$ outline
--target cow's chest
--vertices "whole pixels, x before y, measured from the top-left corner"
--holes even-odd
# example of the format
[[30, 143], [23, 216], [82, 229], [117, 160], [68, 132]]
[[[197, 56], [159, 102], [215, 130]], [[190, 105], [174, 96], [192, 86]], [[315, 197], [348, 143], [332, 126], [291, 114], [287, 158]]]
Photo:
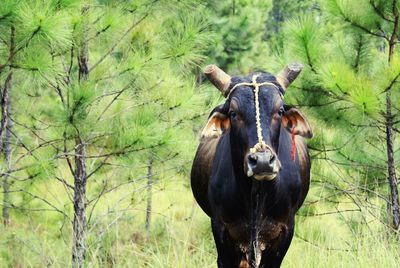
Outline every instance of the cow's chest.
[[[257, 235], [257, 239], [260, 244], [260, 250], [267, 250], [275, 247], [279, 244], [281, 239], [287, 234], [288, 228], [287, 224], [269, 217], [264, 217], [266, 218], [258, 219], [256, 226], [258, 237]], [[232, 223], [224, 224], [230, 236], [235, 243], [240, 247], [241, 251], [245, 253], [248, 252], [248, 248], [250, 243], [251, 235], [252, 225], [250, 221], [243, 220]]]

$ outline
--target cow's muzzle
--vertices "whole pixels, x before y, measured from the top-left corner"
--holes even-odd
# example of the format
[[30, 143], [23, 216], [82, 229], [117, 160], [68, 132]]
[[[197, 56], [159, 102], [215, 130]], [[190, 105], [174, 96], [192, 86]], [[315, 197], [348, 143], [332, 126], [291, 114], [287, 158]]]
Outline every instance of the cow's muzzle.
[[248, 177], [253, 177], [257, 180], [274, 180], [278, 173], [280, 168], [280, 164], [275, 153], [268, 149], [261, 152], [253, 152], [248, 154], [246, 158], [245, 165], [245, 170]]

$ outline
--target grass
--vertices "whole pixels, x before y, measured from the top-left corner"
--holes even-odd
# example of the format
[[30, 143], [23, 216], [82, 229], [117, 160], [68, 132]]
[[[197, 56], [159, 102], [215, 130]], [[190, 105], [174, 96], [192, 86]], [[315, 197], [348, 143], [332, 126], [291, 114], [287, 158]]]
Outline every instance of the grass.
[[[87, 267], [216, 267], [216, 253], [208, 218], [195, 203], [187, 182], [180, 178], [156, 184], [154, 196], [151, 233], [149, 238], [144, 228], [144, 202], [141, 202], [144, 192], [136, 193], [135, 204], [124, 207], [128, 202], [122, 203], [120, 208], [127, 208], [116, 213], [103, 213], [111, 211], [117, 197], [113, 194], [109, 199], [103, 200], [94, 216], [94, 224], [89, 225]], [[380, 224], [373, 222], [368, 227], [357, 225], [351, 226], [346, 223], [343, 215], [337, 213], [311, 217], [297, 216], [295, 237], [281, 267], [397, 267], [400, 260], [400, 249], [397, 242], [388, 240], [388, 236]], [[64, 223], [62, 217], [52, 212], [13, 213], [12, 225], [8, 228], [0, 227], [0, 267], [70, 267], [71, 232], [69, 223]]]

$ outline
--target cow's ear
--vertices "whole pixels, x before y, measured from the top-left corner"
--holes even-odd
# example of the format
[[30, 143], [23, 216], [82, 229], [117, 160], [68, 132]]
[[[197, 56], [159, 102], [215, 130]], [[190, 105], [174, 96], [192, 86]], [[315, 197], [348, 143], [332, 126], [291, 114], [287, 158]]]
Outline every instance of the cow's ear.
[[295, 108], [290, 108], [283, 113], [282, 118], [282, 126], [289, 130], [288, 131], [292, 132], [294, 127], [294, 134], [302, 136], [306, 138], [311, 138], [313, 135], [310, 125], [305, 117], [306, 116], [303, 116], [301, 112]]
[[230, 122], [229, 118], [226, 114], [222, 113], [219, 111], [214, 111], [210, 116], [207, 123], [202, 132], [201, 136], [202, 138], [206, 137], [217, 138], [219, 137], [227, 131], [230, 127]]

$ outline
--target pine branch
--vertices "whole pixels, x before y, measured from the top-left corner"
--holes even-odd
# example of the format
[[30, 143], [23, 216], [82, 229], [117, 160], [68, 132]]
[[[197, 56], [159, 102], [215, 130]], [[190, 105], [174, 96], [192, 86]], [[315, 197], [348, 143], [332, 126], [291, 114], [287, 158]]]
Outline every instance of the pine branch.
[[342, 162], [340, 162], [332, 159], [325, 156], [321, 156], [323, 157], [317, 157], [313, 159], [318, 160], [324, 160], [330, 162], [339, 166], [358, 167], [364, 167], [377, 169], [381, 169], [386, 168], [382, 165], [373, 165], [361, 163], [359, 163], [355, 161], [348, 158], [346, 160], [352, 163]]
[[360, 63], [361, 53], [363, 47], [363, 43], [362, 36], [361, 34], [357, 36], [359, 37], [357, 41], [356, 56], [355, 62], [353, 67], [356, 71], [357, 72], [358, 72], [358, 68]]
[[369, 2], [371, 6], [374, 10], [376, 14], [377, 14], [383, 19], [389, 22], [392, 22], [393, 24], [394, 21], [387, 17], [385, 15], [382, 10], [378, 9], [380, 8], [374, 4], [374, 0], [370, 0]]
[[393, 78], [395, 79], [392, 79], [388, 86], [381, 92], [379, 94], [385, 93], [392, 89], [393, 86], [397, 81], [400, 77], [400, 72]]
[[41, 197], [31, 193], [23, 189], [20, 189], [19, 191], [29, 195], [30, 196], [34, 199], [37, 199], [43, 202], [52, 208], [57, 212], [61, 214], [65, 217], [69, 219], [71, 218], [63, 211], [59, 209], [54, 205], [47, 200]]
[[[89, 200], [87, 204], [89, 206], [92, 202], [93, 204], [90, 214], [91, 215], [95, 208], [100, 198], [104, 197], [106, 194], [110, 193], [119, 188], [126, 185], [133, 183], [137, 183], [146, 179], [150, 176], [148, 175], [149, 174], [134, 178], [129, 177], [128, 180], [116, 185], [114, 185], [110, 188], [107, 189], [106, 185], [106, 181], [104, 184], [103, 182], [103, 187], [99, 194], [98, 194], [93, 198]], [[146, 188], [148, 186], [147, 185], [141, 188], [133, 190], [135, 191], [140, 191]], [[164, 172], [175, 169], [177, 167], [172, 167], [162, 171]], [[155, 177], [157, 176], [161, 173], [156, 173], [151, 176]], [[189, 163], [191, 161], [187, 161], [185, 164]], [[148, 167], [147, 165], [144, 167]], [[90, 222], [89, 220], [88, 223]]]
[[307, 42], [302, 37], [303, 41], [304, 47], [306, 53], [307, 63], [308, 64], [310, 68], [313, 73], [318, 74], [312, 62], [309, 49], [308, 48]]
[[[67, 141], [66, 132], [64, 129], [63, 136], [63, 150], [64, 154], [67, 154], [68, 153], [67, 148]], [[70, 158], [67, 156], [65, 157], [70, 171], [73, 177], [75, 177], [75, 172], [72, 165]]]
[[388, 62], [390, 66], [390, 64], [394, 53], [395, 45], [397, 42], [399, 26], [399, 11], [397, 8], [397, 0], [393, 0], [392, 9], [393, 17], [394, 15], [393, 29], [389, 42], [389, 49]]
[[[97, 119], [97, 121], [101, 121], [100, 120], [103, 116], [105, 113], [111, 106], [122, 94], [124, 92], [128, 89], [130, 88], [131, 82], [129, 82], [124, 88], [120, 90], [117, 94], [110, 102], [105, 108], [102, 112]], [[153, 89], [163, 82], [163, 80], [161, 80], [159, 81], [150, 87], [144, 90], [148, 91]], [[135, 106], [141, 106], [152, 102], [156, 102], [162, 99], [161, 96], [160, 98], [151, 100], [143, 103], [144, 104], [139, 104]]]
[[63, 179], [61, 178], [57, 178], [59, 177], [55, 176], [55, 179], [61, 182], [66, 186], [71, 189], [74, 190], [74, 186], [73, 186], [67, 182]]
[[328, 105], [334, 104], [341, 101], [343, 100], [337, 99], [327, 102], [319, 104], [303, 104], [298, 102], [299, 101], [297, 98], [297, 102], [298, 103], [294, 104], [294, 106], [299, 107], [321, 107], [326, 108], [327, 104]]
[[376, 33], [370, 30], [364, 26], [363, 26], [352, 21], [348, 18], [347, 17], [343, 17], [345, 21], [350, 23], [351, 25], [364, 31], [365, 33], [388, 40], [388, 37], [384, 35]]
[[146, 13], [144, 16], [137, 21], [132, 24], [125, 32], [111, 47], [103, 56], [101, 56], [99, 60], [90, 68], [89, 67], [89, 72], [91, 72], [93, 70], [109, 56], [121, 42], [128, 34], [144, 20], [148, 17], [149, 13]]
[[378, 37], [383, 38], [389, 41], [387, 36], [376, 33], [364, 26], [353, 21], [348, 17], [345, 14], [342, 9], [343, 8], [338, 7], [338, 12], [339, 10], [340, 15], [343, 19], [344, 21], [349, 23], [351, 25], [361, 30], [370, 35]]
[[97, 121], [101, 121], [100, 120], [102, 117], [111, 106], [125, 91], [130, 88], [131, 84], [131, 82], [129, 82], [126, 86], [121, 89], [108, 104], [104, 109], [100, 115], [98, 116]]
[[23, 49], [29, 46], [29, 45], [31, 41], [36, 35], [40, 30], [41, 28], [41, 26], [38, 26], [37, 29], [34, 30], [30, 37], [26, 40], [25, 44], [22, 45], [18, 47], [15, 48], [17, 49], [13, 49], [13, 53], [10, 53], [9, 57], [4, 65], [0, 65], [0, 74], [2, 70], [2, 69], [7, 66], [8, 63], [13, 61], [13, 60], [17, 53], [21, 51]]
[[11, 12], [9, 12], [1, 16], [0, 17], [0, 21], [5, 19], [9, 17], [10, 15], [11, 17]]
[[108, 164], [107, 160], [112, 156], [110, 155], [108, 156], [104, 159], [102, 161], [96, 168], [87, 175], [87, 178], [89, 178], [97, 172], [104, 166]]
[[[26, 150], [27, 150], [25, 154], [22, 154], [16, 161], [15, 159], [15, 164], [16, 164], [23, 159], [29, 155], [33, 156], [36, 159], [34, 160], [38, 160], [38, 159], [33, 153], [37, 150], [46, 146], [59, 143], [62, 140], [60, 139], [53, 139], [55, 140], [46, 141], [42, 143], [31, 149], [29, 148], [25, 145], [22, 147]], [[20, 138], [13, 134], [13, 135], [18, 139]], [[22, 141], [21, 142], [22, 144]]]
[[9, 45], [7, 41], [1, 36], [0, 37], [0, 41], [6, 46], [8, 46]]
[[15, 69], [20, 69], [30, 71], [38, 71], [40, 70], [36, 67], [27, 67], [19, 65], [13, 64], [12, 64], [8, 65], [8, 66]]
[[324, 247], [316, 243], [310, 241], [302, 237], [297, 234], [295, 234], [295, 237], [319, 249], [323, 249], [329, 251], [340, 251], [349, 252], [353, 252], [356, 250], [352, 249], [342, 249], [338, 248]]
[[[116, 78], [126, 73], [135, 69], [135, 67], [129, 67], [120, 71], [116, 74], [103, 77], [99, 78], [96, 80], [94, 81], [98, 82], [104, 80]], [[147, 59], [142, 63], [145, 64], [151, 61], [152, 59], [151, 57]]]
[[[67, 77], [68, 85], [71, 81], [71, 74], [73, 65], [74, 53], [74, 43], [72, 43], [70, 51], [70, 62], [67, 74]], [[69, 103], [66, 104], [69, 105]]]
[[299, 214], [297, 214], [298, 216], [309, 217], [322, 216], [334, 214], [345, 212], [361, 212], [361, 209], [357, 208], [358, 209], [349, 209], [333, 211], [324, 212], [320, 213], [312, 214], [309, 213], [305, 215]]
[[339, 151], [349, 144], [351, 142], [354, 140], [354, 136], [357, 134], [353, 134], [349, 139], [340, 146], [335, 148], [328, 148], [328, 149], [324, 147], [323, 149], [315, 147], [309, 144], [307, 145], [308, 149], [320, 152], [335, 152]]
[[[40, 174], [41, 173], [36, 173], [29, 175], [25, 177], [20, 177], [12, 175], [8, 171], [4, 173], [0, 173], [0, 177], [7, 176], [8, 178], [12, 178], [14, 181], [23, 182], [31, 180], [39, 176]], [[1, 184], [0, 182], [0, 186], [1, 188], [4, 184], [4, 180]], [[8, 192], [10, 192], [9, 190]]]
[[207, 111], [205, 112], [203, 112], [195, 115], [191, 117], [188, 117], [180, 119], [174, 123], [172, 124], [176, 126], [177, 126], [185, 122], [186, 121], [192, 121], [197, 119], [206, 115], [208, 115], [209, 112]]
[[100, 199], [105, 193], [107, 189], [107, 180], [106, 180], [104, 181], [103, 182], [103, 187], [99, 194], [98, 193], [97, 197], [90, 201], [89, 200], [87, 205], [89, 205], [93, 200], [95, 201], [93, 205], [89, 214], [88, 221], [87, 220], [88, 224], [91, 222], [91, 219], [95, 208]]
[[43, 74], [41, 72], [41, 77], [45, 79], [46, 81], [50, 86], [51, 87], [55, 90], [58, 96], [59, 96], [62, 103], [65, 104], [65, 102], [61, 89], [58, 85], [56, 85], [48, 78]]
[[111, 24], [106, 25], [104, 28], [103, 28], [98, 31], [97, 31], [95, 35], [89, 38], [88, 37], [88, 41], [92, 41], [91, 40], [96, 38], [97, 37], [101, 34], [105, 32], [109, 29], [110, 29], [111, 25]]
[[145, 147], [129, 149], [134, 145], [129, 145], [124, 147], [123, 149], [119, 150], [109, 153], [105, 154], [93, 155], [87, 156], [87, 158], [99, 158], [113, 156], [117, 156], [124, 155], [129, 153], [142, 151], [156, 148], [161, 146], [165, 144], [165, 142], [161, 141], [157, 143], [157, 144]]

